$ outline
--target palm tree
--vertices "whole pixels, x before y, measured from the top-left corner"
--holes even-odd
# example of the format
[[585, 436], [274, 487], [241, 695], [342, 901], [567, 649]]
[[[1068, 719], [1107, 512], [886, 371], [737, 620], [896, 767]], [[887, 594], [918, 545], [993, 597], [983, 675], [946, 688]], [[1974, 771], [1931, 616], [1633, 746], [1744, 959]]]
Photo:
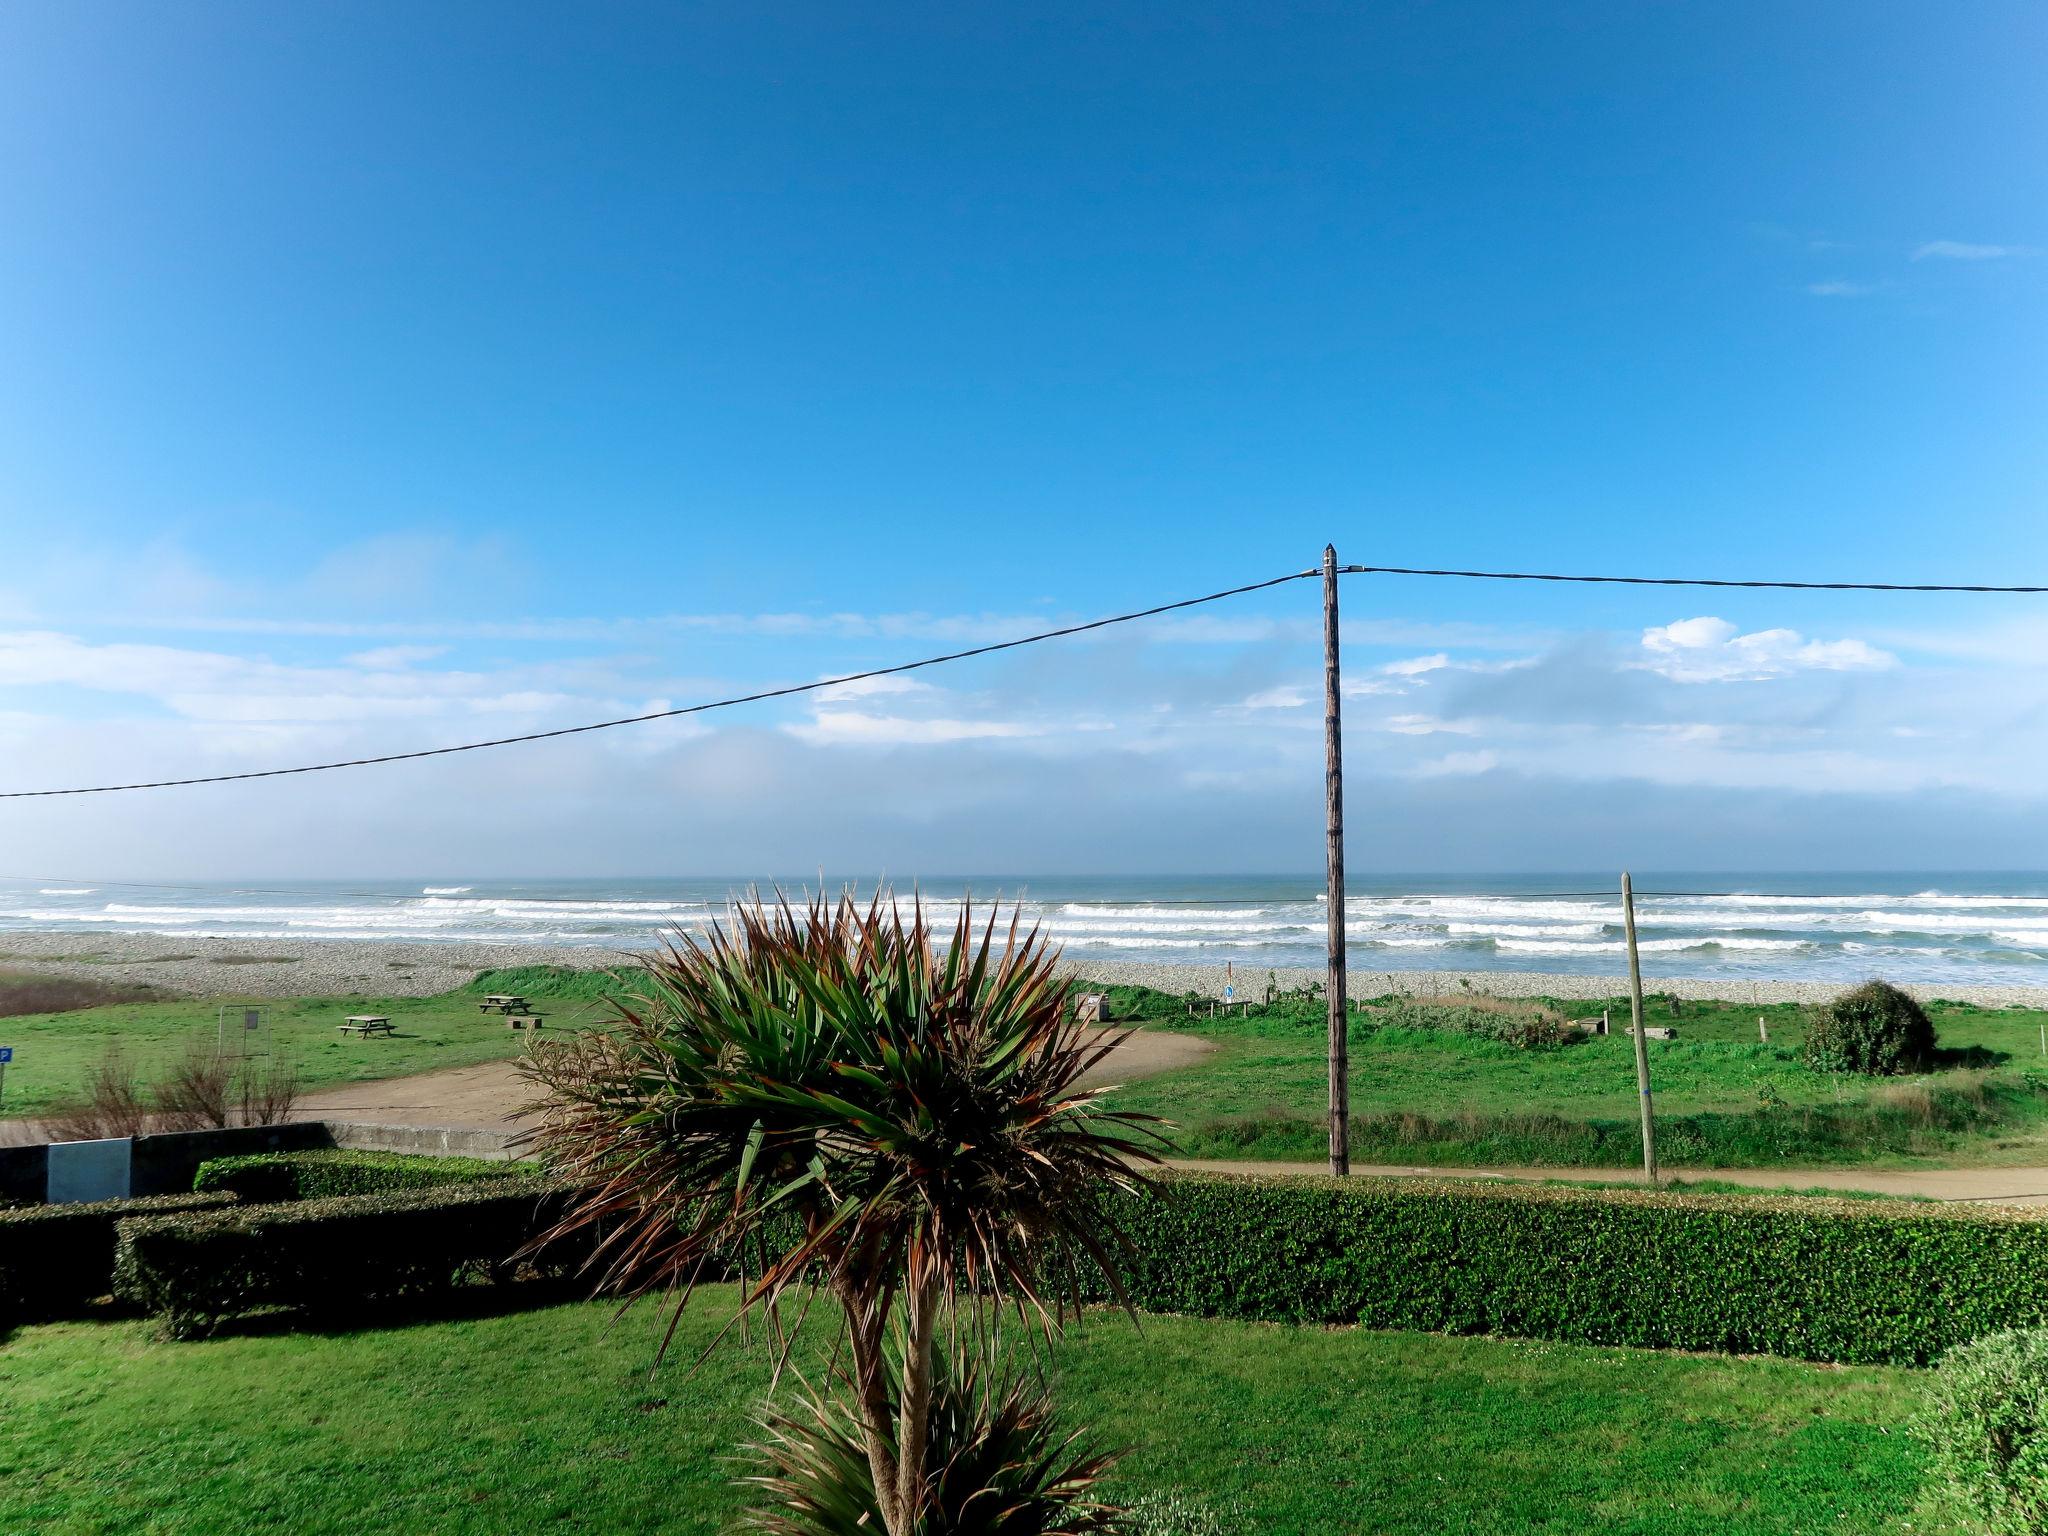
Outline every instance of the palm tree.
[[[925, 1532], [937, 1474], [929, 1441], [936, 1383], [951, 1414], [962, 1399], [947, 1387], [966, 1367], [939, 1372], [942, 1321], [951, 1362], [995, 1345], [990, 1319], [1006, 1304], [1055, 1332], [1089, 1269], [1103, 1273], [1115, 1294], [1126, 1245], [1107, 1196], [1150, 1186], [1137, 1167], [1155, 1159], [1145, 1117], [1105, 1110], [1078, 1081], [1118, 1043], [1074, 1023], [1054, 950], [1013, 914], [999, 946], [994, 912], [977, 933], [966, 907], [940, 951], [921, 907], [846, 896], [801, 908], [755, 899], [705, 936], [677, 935], [641, 972], [637, 994], [617, 1001], [618, 1027], [534, 1053], [525, 1070], [544, 1090], [534, 1142], [571, 1186], [569, 1211], [550, 1238], [594, 1234], [598, 1287], [628, 1298], [670, 1292], [678, 1320], [700, 1280], [736, 1271], [742, 1278], [739, 1317], [760, 1310], [781, 1338], [780, 1304], [794, 1292], [829, 1289], [843, 1312], [852, 1401], [844, 1413], [865, 1453], [872, 1503], [888, 1536]], [[786, 1440], [793, 1421], [780, 1417], [768, 1427]]]

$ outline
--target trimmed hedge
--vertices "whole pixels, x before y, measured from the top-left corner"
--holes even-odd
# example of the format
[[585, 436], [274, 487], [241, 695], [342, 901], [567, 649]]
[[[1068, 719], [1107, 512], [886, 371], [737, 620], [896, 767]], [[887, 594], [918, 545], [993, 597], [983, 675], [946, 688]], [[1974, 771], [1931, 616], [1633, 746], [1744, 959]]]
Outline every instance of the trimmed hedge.
[[[556, 1219], [560, 1192], [538, 1180], [498, 1181], [183, 1215], [149, 1216], [120, 1222], [114, 1268], [115, 1292], [123, 1299], [157, 1316], [169, 1337], [201, 1337], [241, 1314], [274, 1307], [338, 1313], [403, 1297], [442, 1291], [465, 1279], [503, 1280], [514, 1276], [513, 1256]], [[584, 1258], [588, 1246], [566, 1242], [552, 1247], [534, 1273], [563, 1273]]]
[[213, 1159], [201, 1164], [194, 1175], [194, 1191], [230, 1190], [250, 1202], [274, 1203], [437, 1187], [533, 1173], [531, 1165], [462, 1157], [445, 1157], [356, 1150], [315, 1150], [244, 1155]]
[[2048, 1222], [2015, 1210], [1800, 1197], [1751, 1198], [1442, 1181], [1167, 1175], [1160, 1198], [1116, 1197], [1113, 1212], [1137, 1245], [1128, 1290], [1140, 1309], [1197, 1315], [1539, 1338], [1864, 1363], [1924, 1363], [1954, 1344], [2000, 1329], [2048, 1323]]
[[224, 1193], [180, 1194], [85, 1203], [27, 1206], [0, 1210], [0, 1317], [48, 1317], [74, 1314], [112, 1289], [117, 1222], [126, 1217], [222, 1210], [238, 1203], [235, 1194]]

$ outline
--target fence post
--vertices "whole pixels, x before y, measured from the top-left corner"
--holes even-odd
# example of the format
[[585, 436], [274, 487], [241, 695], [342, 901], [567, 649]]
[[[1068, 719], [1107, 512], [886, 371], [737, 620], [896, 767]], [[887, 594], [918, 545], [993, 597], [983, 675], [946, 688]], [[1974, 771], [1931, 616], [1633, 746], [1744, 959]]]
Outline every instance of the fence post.
[[1625, 871], [1620, 878], [1630, 979], [1634, 1056], [1638, 1084], [1645, 1177], [1653, 1187], [1659, 1182], [1655, 1147], [1653, 1105], [1648, 1062], [1642, 987], [1631, 876]]
[[1334, 545], [1327, 545], [1323, 554], [1323, 601], [1325, 681], [1325, 750], [1327, 863], [1327, 986], [1329, 1137], [1330, 1173], [1340, 1176], [1348, 1175], [1348, 1016], [1341, 731], [1341, 687], [1337, 562]]

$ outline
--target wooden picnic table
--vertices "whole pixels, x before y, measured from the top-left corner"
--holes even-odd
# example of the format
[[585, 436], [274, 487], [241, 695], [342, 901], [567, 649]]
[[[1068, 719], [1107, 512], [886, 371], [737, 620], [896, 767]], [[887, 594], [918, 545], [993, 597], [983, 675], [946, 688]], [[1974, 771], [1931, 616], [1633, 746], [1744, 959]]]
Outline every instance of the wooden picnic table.
[[523, 1013], [527, 1011], [527, 1000], [521, 995], [508, 995], [495, 994], [486, 996], [478, 1005], [482, 1011], [497, 1011], [509, 1015], [516, 1012]]
[[392, 1020], [388, 1016], [372, 1015], [351, 1015], [337, 1027], [345, 1032], [354, 1032], [363, 1037], [378, 1033], [393, 1035]]

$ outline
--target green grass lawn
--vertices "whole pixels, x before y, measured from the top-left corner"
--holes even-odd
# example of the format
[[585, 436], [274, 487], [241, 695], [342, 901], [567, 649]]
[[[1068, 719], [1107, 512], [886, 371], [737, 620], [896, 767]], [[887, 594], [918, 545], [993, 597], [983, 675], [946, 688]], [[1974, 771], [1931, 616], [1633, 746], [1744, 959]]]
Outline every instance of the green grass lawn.
[[[608, 1332], [611, 1307], [587, 1303], [350, 1333], [253, 1335], [180, 1345], [154, 1341], [141, 1323], [76, 1323], [24, 1329], [0, 1349], [0, 1531], [76, 1536], [124, 1533], [312, 1533], [713, 1532], [740, 1508], [728, 1459], [769, 1379], [764, 1353], [728, 1340], [694, 1376], [688, 1368], [730, 1312], [731, 1291], [714, 1287], [686, 1321], [669, 1364], [649, 1378], [659, 1320], [643, 1310]], [[1119, 1493], [1177, 1492], [1210, 1507], [1234, 1530], [1280, 1533], [1605, 1532], [1658, 1536], [1953, 1529], [1916, 1512], [1922, 1461], [1902, 1427], [1919, 1390], [1914, 1372], [1558, 1345], [1146, 1317], [1141, 1334], [1118, 1314], [1090, 1314], [1056, 1353], [1057, 1388], [1072, 1417], [1136, 1448], [1118, 1472]], [[815, 1323], [804, 1343], [813, 1368], [825, 1331]]]
[[[0, 1043], [15, 1047], [0, 1106], [0, 1117], [38, 1116], [77, 1098], [87, 1071], [117, 1046], [148, 1074], [176, 1059], [191, 1044], [225, 1038], [230, 1052], [242, 1045], [242, 1008], [261, 1008], [273, 1052], [296, 1065], [303, 1088], [396, 1077], [516, 1056], [530, 1037], [477, 1008], [479, 994], [493, 985], [425, 998], [374, 995], [126, 1003], [64, 1012], [0, 1017]], [[533, 971], [487, 974], [511, 978], [505, 989], [527, 991], [550, 1028], [565, 1030], [603, 1015], [590, 987], [544, 992]], [[361, 1038], [337, 1029], [347, 1014], [390, 1015], [396, 1032], [390, 1037]]]
[[[1803, 1022], [1799, 1008], [1687, 1002], [1676, 1012], [1660, 1000], [1648, 1022], [1677, 1028], [1678, 1040], [1650, 1042], [1649, 1055], [1665, 1162], [1745, 1166], [1847, 1161], [2018, 1160], [2048, 1155], [2048, 1063], [2040, 1054], [2041, 1011], [1942, 1004], [1931, 1007], [1947, 1065], [1921, 1078], [1878, 1080], [1813, 1073], [1802, 1064]], [[1632, 1040], [1620, 1032], [1549, 1050], [1531, 1050], [1473, 1036], [1371, 1026], [1369, 1010], [1354, 1024], [1350, 1039], [1354, 1156], [1380, 1161], [1625, 1166], [1639, 1158]], [[1326, 1042], [1321, 1004], [1283, 1004], [1242, 1017], [1189, 1016], [1180, 1000], [1119, 988], [1121, 1014], [1212, 1039], [1218, 1052], [1196, 1066], [1130, 1084], [1112, 1096], [1116, 1106], [1170, 1118], [1184, 1153], [1199, 1157], [1320, 1158], [1325, 1146]], [[1599, 1005], [1557, 1004], [1572, 1017], [1599, 1013]], [[1612, 1017], [1626, 1023], [1626, 1001], [1615, 1000]], [[1769, 1043], [1758, 1040], [1758, 1015], [1767, 1020]]]

